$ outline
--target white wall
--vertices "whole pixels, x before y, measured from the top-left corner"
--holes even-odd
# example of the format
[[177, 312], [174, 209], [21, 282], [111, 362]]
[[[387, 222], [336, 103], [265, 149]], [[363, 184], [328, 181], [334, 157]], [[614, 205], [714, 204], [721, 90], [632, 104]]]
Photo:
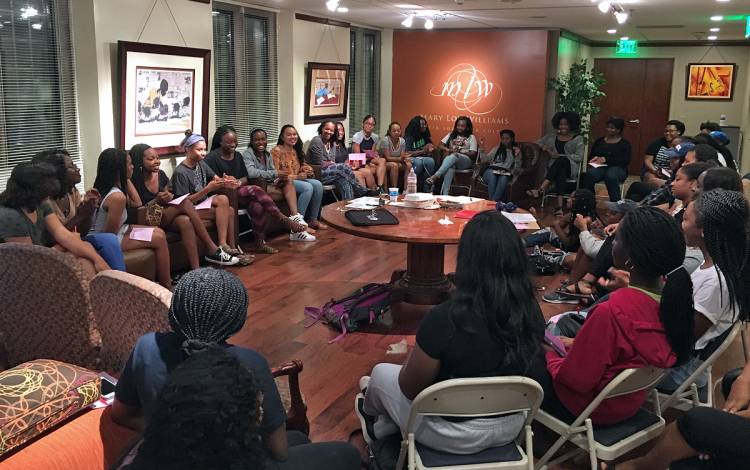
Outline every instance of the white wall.
[[[682, 121], [686, 124], [688, 135], [698, 134], [700, 123], [709, 120], [718, 122], [721, 114], [726, 114], [729, 125], [741, 126], [743, 135], [742, 165], [744, 172], [750, 171], [750, 81], [747, 74], [750, 73], [750, 46], [728, 46], [714, 47], [703, 46], [699, 47], [640, 47], [637, 58], [674, 58], [674, 66], [670, 106], [670, 118]], [[729, 102], [717, 101], [685, 101], [686, 74], [687, 64], [693, 62], [713, 62], [737, 63], [737, 73], [733, 100]], [[593, 58], [619, 58], [614, 53], [614, 47], [593, 47], [591, 53]]]
[[[85, 183], [87, 187], [93, 184], [97, 159], [101, 150], [119, 144], [119, 83], [117, 75], [117, 40], [212, 49], [212, 26], [210, 5], [184, 0], [165, 0], [157, 2], [149, 20], [149, 12], [154, 2], [150, 0], [73, 0], [73, 13], [74, 46], [76, 50], [76, 77], [79, 94], [79, 108]], [[214, 123], [213, 112], [214, 101], [211, 93], [209, 120], [211, 131]], [[177, 26], [164, 2], [167, 1], [176, 20]]]

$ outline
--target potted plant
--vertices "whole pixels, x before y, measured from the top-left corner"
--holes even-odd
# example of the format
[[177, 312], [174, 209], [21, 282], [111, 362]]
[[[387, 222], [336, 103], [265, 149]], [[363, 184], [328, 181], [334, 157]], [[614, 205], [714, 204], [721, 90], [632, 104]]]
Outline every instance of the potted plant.
[[586, 58], [573, 64], [568, 73], [549, 80], [549, 86], [556, 91], [556, 111], [566, 111], [579, 113], [581, 120], [580, 134], [587, 140], [591, 129], [591, 116], [599, 113], [599, 107], [594, 105], [596, 99], [606, 96], [601, 87], [606, 81], [601, 73], [588, 68]]

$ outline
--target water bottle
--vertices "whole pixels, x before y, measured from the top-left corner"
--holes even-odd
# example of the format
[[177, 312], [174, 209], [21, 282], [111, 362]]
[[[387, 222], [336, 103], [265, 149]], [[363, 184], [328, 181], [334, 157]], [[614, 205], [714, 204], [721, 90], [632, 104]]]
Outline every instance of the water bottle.
[[415, 173], [413, 168], [411, 168], [409, 173], [407, 177], [407, 181], [406, 194], [412, 194], [417, 192], [417, 176]]
[[725, 114], [721, 114], [720, 116], [719, 125], [722, 126], [726, 126], [727, 124], [727, 118]]

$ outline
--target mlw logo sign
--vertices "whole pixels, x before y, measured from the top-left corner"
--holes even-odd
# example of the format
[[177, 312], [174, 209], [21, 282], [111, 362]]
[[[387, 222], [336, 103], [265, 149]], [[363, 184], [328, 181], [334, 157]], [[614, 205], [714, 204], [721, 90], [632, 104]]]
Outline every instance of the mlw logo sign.
[[484, 73], [471, 64], [462, 63], [455, 66], [449, 70], [447, 79], [440, 85], [429, 90], [432, 96], [447, 97], [452, 100], [457, 110], [479, 115], [487, 114], [493, 111], [502, 100], [502, 90], [492, 82], [488, 80]]

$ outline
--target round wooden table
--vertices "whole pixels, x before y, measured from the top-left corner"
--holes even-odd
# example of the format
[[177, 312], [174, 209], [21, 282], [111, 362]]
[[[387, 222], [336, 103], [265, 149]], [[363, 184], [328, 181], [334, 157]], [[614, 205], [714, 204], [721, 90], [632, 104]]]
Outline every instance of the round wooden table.
[[[345, 233], [360, 237], [399, 243], [407, 243], [407, 257], [406, 270], [394, 271], [391, 281], [394, 288], [395, 298], [409, 303], [423, 305], [435, 305], [447, 300], [451, 284], [444, 272], [444, 245], [457, 244], [468, 219], [455, 218], [457, 210], [438, 209], [430, 210], [399, 207], [388, 205], [384, 207], [399, 219], [399, 225], [353, 226], [345, 216], [344, 208], [349, 202], [343, 201], [323, 207], [321, 217], [329, 225]], [[494, 201], [480, 200], [480, 201], [464, 205], [464, 209], [479, 211], [494, 209]], [[446, 216], [454, 224], [444, 225], [437, 222]]]

